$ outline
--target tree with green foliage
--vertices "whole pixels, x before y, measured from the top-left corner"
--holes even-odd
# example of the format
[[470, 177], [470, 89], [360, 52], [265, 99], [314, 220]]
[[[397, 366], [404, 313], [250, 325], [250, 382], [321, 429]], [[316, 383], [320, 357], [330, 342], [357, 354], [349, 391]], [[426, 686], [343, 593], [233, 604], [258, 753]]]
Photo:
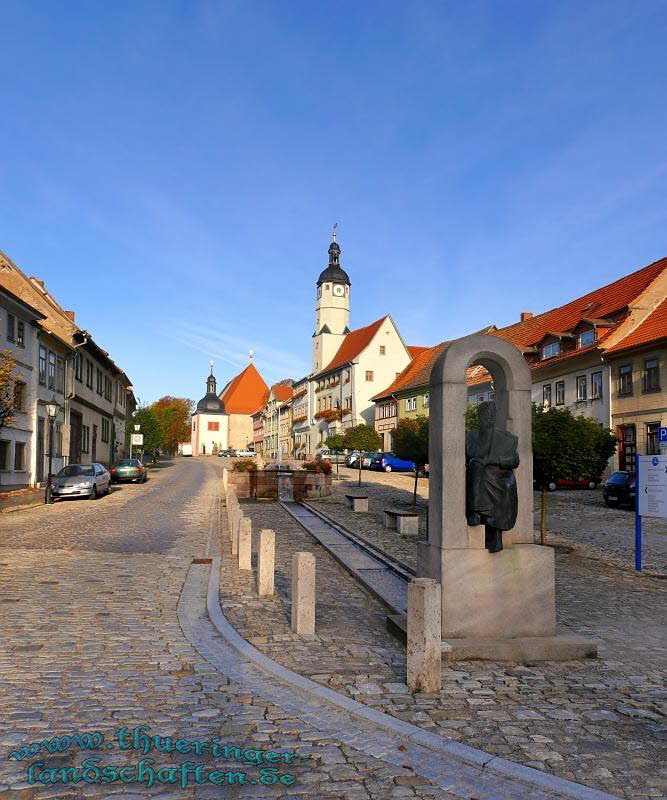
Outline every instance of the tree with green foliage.
[[557, 478], [597, 480], [603, 473], [609, 460], [616, 450], [616, 438], [612, 431], [601, 426], [596, 420], [579, 415], [574, 415], [567, 409], [550, 408], [546, 409], [533, 404], [532, 417], [533, 470], [535, 481], [541, 489], [541, 519], [540, 528], [542, 545], [546, 543], [547, 518], [547, 490], [549, 483]]
[[[365, 424], [361, 424], [353, 427], [346, 430], [343, 439], [343, 445], [345, 449], [353, 450], [357, 450], [361, 452], [370, 452], [380, 450], [382, 443], [381, 437], [373, 427]], [[359, 458], [359, 474], [358, 485], [361, 486], [361, 458]]]
[[161, 425], [150, 407], [146, 406], [139, 406], [127, 423], [126, 430], [127, 443], [129, 448], [130, 437], [134, 432], [134, 425], [140, 425], [140, 429], [139, 433], [143, 434], [143, 441], [142, 450], [147, 451], [153, 451], [164, 446], [164, 434]]
[[478, 409], [477, 405], [473, 404], [468, 404], [466, 411], [465, 418], [465, 430], [468, 431], [478, 427], [479, 423], [478, 413]]
[[325, 442], [324, 442], [327, 448], [334, 452], [337, 456], [336, 461], [336, 468], [338, 474], [339, 472], [339, 460], [338, 456], [345, 450], [344, 441], [344, 436], [341, 434], [334, 434], [326, 438]]
[[428, 463], [429, 455], [429, 420], [426, 416], [420, 415], [416, 417], [400, 419], [393, 433], [393, 452], [399, 458], [415, 462], [415, 476], [413, 496], [413, 505], [417, 505], [417, 494], [419, 471]]

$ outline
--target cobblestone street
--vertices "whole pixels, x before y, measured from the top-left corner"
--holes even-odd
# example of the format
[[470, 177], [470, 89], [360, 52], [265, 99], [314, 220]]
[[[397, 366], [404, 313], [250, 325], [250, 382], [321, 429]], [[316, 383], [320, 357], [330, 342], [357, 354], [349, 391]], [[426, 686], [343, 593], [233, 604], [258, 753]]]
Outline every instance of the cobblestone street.
[[[255, 691], [241, 666], [226, 672], [187, 631], [205, 625], [201, 609], [181, 591], [193, 569], [192, 560], [222, 551], [221, 609], [240, 634], [275, 661], [359, 701], [447, 738], [624, 797], [666, 797], [667, 789], [661, 737], [665, 734], [665, 583], [570, 554], [558, 553], [559, 607], [562, 625], [603, 638], [600, 661], [519, 666], [469, 662], [443, 666], [444, 688], [440, 695], [413, 695], [405, 685], [405, 648], [385, 631], [385, 611], [275, 503], [243, 503], [255, 530], [271, 526], [277, 533], [276, 596], [259, 599], [250, 573], [239, 573], [230, 556], [224, 515], [220, 515], [221, 459], [179, 459], [153, 471], [146, 486], [122, 485], [105, 499], [59, 503], [0, 516], [0, 606], [4, 610], [0, 662], [0, 746], [0, 798], [158, 797], [349, 798], [492, 798], [496, 795], [432, 782], [407, 755], [390, 755], [391, 744], [366, 748], [346, 724], [332, 731], [324, 710], [321, 724], [304, 723], [297, 699], [290, 705]], [[53, 737], [98, 730], [111, 743], [116, 731], [144, 723], [152, 728], [151, 735], [224, 743], [245, 748], [297, 752], [305, 759], [290, 765], [294, 785], [179, 786], [166, 784], [28, 784], [26, 769], [38, 759], [46, 769], [78, 768], [86, 757], [102, 756], [102, 765], [135, 768], [144, 753], [118, 750], [34, 754], [19, 764], [8, 755], [18, 748]], [[300, 638], [289, 633], [291, 554], [300, 549], [317, 554], [317, 635]], [[258, 768], [211, 756], [151, 751], [156, 769], [192, 760], [211, 769], [244, 771], [251, 782], [259, 776]], [[377, 530], [372, 515], [355, 515], [355, 529], [410, 562], [414, 542]], [[394, 481], [409, 484], [404, 476], [379, 476], [372, 506], [385, 501]], [[336, 497], [319, 504], [327, 513], [344, 516], [338, 483]], [[526, 798], [525, 791], [514, 794], [505, 786], [501, 797]]]
[[[370, 756], [313, 729], [272, 703], [260, 700], [204, 660], [183, 635], [175, 610], [192, 558], [205, 555], [212, 524], [217, 524], [220, 466], [215, 460], [181, 459], [153, 472], [147, 486], [124, 485], [104, 499], [63, 503], [0, 516], [0, 606], [3, 611], [0, 662], [0, 746], [0, 798], [158, 797], [162, 799], [190, 797], [295, 797], [318, 798], [451, 797], [410, 770]], [[88, 731], [100, 731], [110, 743], [117, 728], [151, 725], [151, 734], [205, 741], [220, 737], [223, 743], [269, 750], [295, 750], [309, 758], [289, 766], [297, 781], [292, 785], [267, 786], [257, 783], [258, 768], [202, 755], [193, 758], [211, 769], [244, 771], [254, 783], [232, 786], [155, 784], [150, 790], [140, 783], [30, 785], [26, 780], [28, 765], [39, 759], [48, 768], [76, 767], [87, 757], [102, 755], [103, 765], [136, 765], [144, 753], [132, 751], [81, 752], [73, 747], [62, 754], [41, 753], [18, 764], [8, 754], [32, 742]], [[194, 756], [152, 752], [158, 766], [178, 764]]]

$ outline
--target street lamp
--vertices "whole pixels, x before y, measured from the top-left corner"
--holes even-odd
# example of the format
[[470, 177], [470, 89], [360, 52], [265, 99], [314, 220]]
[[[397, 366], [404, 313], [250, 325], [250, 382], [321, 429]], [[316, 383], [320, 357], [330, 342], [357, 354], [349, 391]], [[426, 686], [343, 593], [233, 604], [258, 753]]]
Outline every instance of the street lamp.
[[51, 402], [46, 404], [46, 410], [49, 422], [49, 449], [48, 472], [47, 485], [45, 495], [45, 504], [51, 504], [52, 477], [52, 462], [53, 452], [54, 430], [54, 423], [60, 408], [56, 400], [55, 395], [53, 395]]

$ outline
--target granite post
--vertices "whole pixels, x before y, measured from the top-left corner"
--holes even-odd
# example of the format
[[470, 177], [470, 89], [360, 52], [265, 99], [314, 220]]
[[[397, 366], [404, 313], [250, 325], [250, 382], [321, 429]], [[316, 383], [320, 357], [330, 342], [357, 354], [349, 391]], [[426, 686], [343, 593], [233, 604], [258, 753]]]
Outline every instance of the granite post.
[[257, 573], [258, 593], [261, 596], [269, 596], [274, 594], [275, 548], [275, 532], [270, 529], [262, 529], [259, 535], [258, 560], [258, 569]]
[[240, 525], [243, 518], [243, 514], [238, 506], [233, 513], [233, 520], [231, 530], [231, 549], [232, 555], [238, 555], [238, 541]]
[[240, 523], [238, 537], [238, 566], [239, 570], [245, 570], [250, 571], [252, 568], [252, 535], [251, 520], [246, 517], [242, 517]]
[[312, 553], [304, 552], [295, 552], [292, 558], [292, 591], [291, 628], [294, 633], [301, 634], [314, 634], [315, 630], [315, 558]]
[[435, 580], [426, 578], [415, 578], [408, 585], [407, 650], [407, 684], [413, 691], [430, 693], [439, 692], [441, 688], [441, 587]]

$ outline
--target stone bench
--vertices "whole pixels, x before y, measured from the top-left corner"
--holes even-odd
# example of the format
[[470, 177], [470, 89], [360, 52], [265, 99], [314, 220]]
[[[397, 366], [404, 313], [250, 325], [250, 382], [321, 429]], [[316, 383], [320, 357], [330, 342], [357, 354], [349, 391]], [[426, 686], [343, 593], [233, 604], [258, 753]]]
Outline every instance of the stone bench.
[[384, 509], [384, 527], [391, 530], [397, 530], [398, 533], [410, 536], [418, 536], [419, 532], [419, 516], [417, 513], [394, 509]]
[[368, 503], [368, 496], [353, 495], [347, 494], [345, 496], [347, 507], [351, 509], [355, 512], [366, 512], [369, 510]]

